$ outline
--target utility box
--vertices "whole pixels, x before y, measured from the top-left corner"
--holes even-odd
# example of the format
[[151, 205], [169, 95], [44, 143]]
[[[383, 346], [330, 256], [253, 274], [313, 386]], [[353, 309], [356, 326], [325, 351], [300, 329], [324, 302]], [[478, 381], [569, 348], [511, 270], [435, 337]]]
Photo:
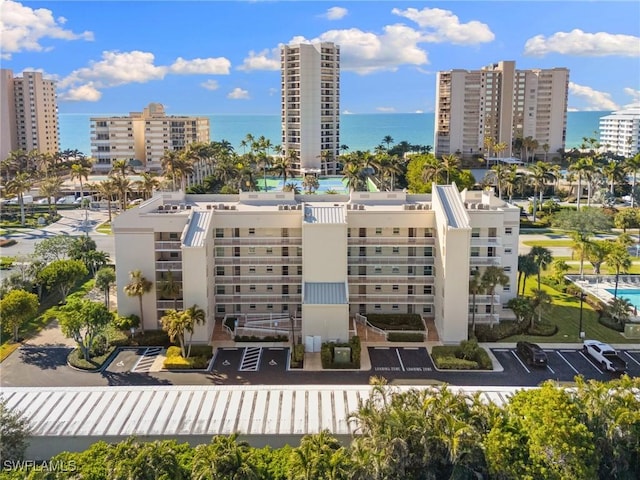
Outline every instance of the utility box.
[[342, 364], [351, 363], [351, 347], [334, 347], [334, 363]]

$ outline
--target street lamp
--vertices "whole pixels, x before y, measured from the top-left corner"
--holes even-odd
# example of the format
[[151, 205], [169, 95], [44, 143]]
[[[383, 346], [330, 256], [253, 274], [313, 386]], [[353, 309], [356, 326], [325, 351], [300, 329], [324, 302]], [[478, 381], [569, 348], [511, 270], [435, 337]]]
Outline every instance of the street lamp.
[[585, 298], [586, 294], [584, 292], [580, 292], [580, 305], [579, 326], [579, 338], [584, 340], [585, 334], [583, 330], [583, 302]]

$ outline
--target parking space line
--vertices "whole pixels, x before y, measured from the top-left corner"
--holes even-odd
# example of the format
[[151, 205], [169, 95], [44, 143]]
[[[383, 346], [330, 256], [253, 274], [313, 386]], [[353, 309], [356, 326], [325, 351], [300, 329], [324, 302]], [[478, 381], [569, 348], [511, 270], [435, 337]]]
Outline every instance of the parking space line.
[[623, 352], [635, 363], [639, 365], [640, 365], [640, 362], [639, 362], [632, 356], [626, 351]]
[[399, 360], [402, 371], [406, 371], [400, 355], [399, 349], [396, 348], [396, 351], [398, 359]]
[[134, 366], [131, 370], [133, 372], [135, 371], [138, 366], [138, 365], [140, 362], [144, 357], [149, 350], [149, 347], [147, 347], [139, 358]]
[[528, 373], [532, 373], [531, 372], [525, 365], [513, 350], [510, 351], [512, 354], [522, 366]]
[[547, 364], [547, 368], [551, 373], [555, 375], [555, 371]]
[[[579, 375], [579, 372], [573, 366], [560, 352], [561, 351], [556, 351], [556, 352], [564, 361], [575, 373]], [[568, 351], [571, 352], [573, 352], [573, 350]]]
[[592, 365], [596, 370], [602, 374], [604, 374], [604, 372], [598, 368], [594, 362], [589, 358], [581, 351], [579, 352], [588, 362], [588, 363]]

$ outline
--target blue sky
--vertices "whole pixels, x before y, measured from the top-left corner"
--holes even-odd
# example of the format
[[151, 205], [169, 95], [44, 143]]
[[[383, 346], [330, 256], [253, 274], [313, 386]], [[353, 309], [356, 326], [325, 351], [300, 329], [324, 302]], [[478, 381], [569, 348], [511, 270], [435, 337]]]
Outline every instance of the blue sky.
[[491, 2], [284, 1], [26, 1], [0, 0], [0, 56], [2, 67], [19, 72], [36, 70], [57, 81], [60, 113], [126, 113], [140, 110], [150, 102], [164, 103], [168, 114], [279, 114], [280, 90], [279, 45], [300, 41], [333, 41], [342, 47], [341, 111], [354, 113], [431, 112], [434, 107], [436, 71], [455, 68], [476, 69], [501, 60], [515, 60], [518, 68], [570, 68], [569, 110], [612, 110], [640, 101], [640, 2], [519, 1]]

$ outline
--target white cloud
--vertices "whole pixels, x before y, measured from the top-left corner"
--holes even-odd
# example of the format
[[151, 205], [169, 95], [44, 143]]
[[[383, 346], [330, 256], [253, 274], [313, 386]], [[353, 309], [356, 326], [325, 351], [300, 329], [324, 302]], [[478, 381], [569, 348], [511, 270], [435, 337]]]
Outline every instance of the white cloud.
[[132, 83], [145, 83], [152, 80], [159, 80], [164, 78], [168, 71], [168, 67], [154, 65], [154, 55], [148, 52], [134, 51], [128, 52], [106, 51], [102, 55], [102, 60], [97, 62], [90, 62], [90, 66], [76, 70], [58, 83], [61, 88], [69, 87], [84, 83], [93, 82], [96, 88], [112, 87]]
[[245, 100], [250, 99], [249, 93], [248, 91], [238, 87], [237, 86], [234, 90], [227, 95], [227, 98], [237, 100], [235, 99], [240, 99]]
[[413, 113], [419, 114], [423, 114], [425, 112], [422, 110], [417, 110]]
[[96, 102], [101, 99], [102, 93], [94, 87], [92, 83], [87, 84], [78, 86], [78, 87], [70, 89], [59, 96], [59, 99], [65, 101], [81, 101]]
[[423, 33], [424, 37], [423, 41], [437, 43], [448, 42], [460, 45], [466, 45], [490, 42], [494, 40], [495, 36], [486, 24], [474, 20], [467, 23], [460, 23], [459, 18], [450, 11], [436, 8], [423, 8], [421, 11], [414, 8], [409, 8], [405, 10], [394, 8], [391, 12], [396, 15], [410, 19], [419, 25], [424, 31]]
[[526, 40], [523, 54], [536, 57], [541, 57], [551, 53], [556, 53], [566, 55], [589, 56], [605, 56], [614, 55], [632, 57], [640, 57], [640, 37], [621, 34], [613, 34], [604, 32], [592, 33], [586, 33], [579, 29], [575, 29], [570, 32], [557, 32], [547, 38], [541, 34]]
[[576, 84], [570, 81], [569, 86], [569, 93], [586, 101], [587, 105], [579, 110], [594, 111], [602, 111], [617, 110], [619, 107], [612, 99], [609, 93], [598, 91], [590, 87]]
[[77, 33], [62, 27], [67, 21], [64, 17], [54, 18], [52, 11], [44, 8], [34, 9], [22, 5], [11, 0], [6, 0], [1, 3], [2, 13], [0, 17], [0, 42], [1, 58], [6, 60], [11, 58], [12, 54], [24, 51], [46, 51], [52, 49], [41, 45], [42, 40], [48, 38], [66, 40], [80, 40], [92, 41], [94, 37], [92, 32], [88, 31]]
[[347, 115], [353, 114], [354, 113], [350, 111], [345, 109], [345, 110], [342, 111], [342, 114]]
[[198, 58], [191, 60], [186, 60], [179, 56], [170, 68], [171, 73], [178, 74], [185, 74], [189, 75], [194, 74], [210, 74], [225, 75], [229, 74], [231, 64], [229, 60], [223, 57], [217, 58]]
[[624, 93], [632, 97], [633, 101], [632, 103], [636, 103], [640, 102], [640, 90], [627, 87], [628, 88], [624, 88]]
[[326, 18], [329, 20], [338, 20], [343, 18], [348, 14], [348, 10], [346, 8], [340, 7], [332, 7], [327, 10], [327, 11], [324, 16]]
[[380, 112], [387, 113], [391, 113], [395, 112], [395, 108], [393, 107], [376, 107], [376, 110]]
[[238, 70], [250, 71], [255, 70], [280, 70], [280, 48], [275, 48], [270, 50], [266, 49], [257, 53], [253, 51], [249, 51], [249, 57], [245, 58], [242, 65], [238, 67]]
[[210, 79], [200, 84], [202, 87], [208, 90], [216, 90], [219, 88], [219, 84], [216, 80]]
[[341, 52], [341, 69], [362, 74], [367, 74], [379, 71], [396, 71], [401, 64], [419, 65], [428, 64], [428, 58], [427, 53], [417, 45], [422, 39], [420, 32], [401, 24], [384, 26], [384, 33], [379, 35], [354, 28], [343, 30], [331, 30], [312, 40], [307, 40], [303, 37], [294, 37], [290, 43], [298, 43], [333, 42], [340, 46]]

